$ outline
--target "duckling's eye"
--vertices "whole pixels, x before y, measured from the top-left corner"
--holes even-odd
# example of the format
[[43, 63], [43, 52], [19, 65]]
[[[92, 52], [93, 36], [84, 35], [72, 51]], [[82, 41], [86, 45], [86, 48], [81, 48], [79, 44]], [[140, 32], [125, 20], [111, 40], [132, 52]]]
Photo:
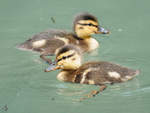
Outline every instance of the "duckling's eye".
[[98, 29], [98, 26], [91, 23], [87, 24], [90, 26], [97, 27]]
[[89, 23], [86, 25], [93, 26], [93, 24]]
[[68, 56], [63, 56], [62, 59], [66, 59], [67, 57]]
[[75, 55], [75, 53], [72, 54], [67, 56], [63, 56], [63, 57], [57, 60], [57, 62], [58, 62], [67, 58], [69, 58]]
[[57, 60], [57, 62], [58, 62], [67, 58], [67, 56], [63, 56], [62, 58]]
[[95, 25], [91, 23], [86, 24], [80, 23], [77, 24], [85, 26], [90, 26], [97, 27], [98, 29], [98, 25]]

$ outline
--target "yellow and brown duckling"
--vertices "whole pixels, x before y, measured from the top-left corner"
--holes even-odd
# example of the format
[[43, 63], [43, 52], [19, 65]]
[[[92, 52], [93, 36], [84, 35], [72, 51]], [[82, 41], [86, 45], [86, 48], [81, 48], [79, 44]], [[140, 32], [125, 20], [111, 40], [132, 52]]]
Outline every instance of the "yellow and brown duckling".
[[110, 32], [101, 27], [100, 26], [96, 17], [91, 14], [87, 13], [81, 13], [77, 15], [76, 16], [73, 23], [73, 33], [71, 33], [61, 30], [49, 30], [36, 34], [32, 37], [23, 43], [16, 47], [25, 50], [29, 50], [36, 51], [41, 53], [41, 59], [42, 57], [45, 61], [46, 60], [43, 56], [54, 55], [57, 49], [65, 45], [69, 44], [73, 44], [79, 47], [80, 47], [83, 52], [87, 52], [91, 51], [95, 49], [99, 46], [99, 44], [95, 39], [90, 36], [93, 34], [107, 34]]
[[80, 52], [80, 49], [72, 45], [66, 45], [68, 46], [64, 46], [57, 51], [56, 56], [55, 62], [50, 65], [45, 71], [46, 72], [52, 71], [54, 70], [61, 69], [61, 70], [57, 76], [57, 79], [61, 81], [68, 82], [84, 84], [89, 84], [98, 85], [100, 86], [100, 90], [99, 91], [95, 91], [91, 93], [91, 96], [93, 96], [104, 90], [106, 88], [106, 84], [120, 83], [123, 82], [127, 81], [135, 77], [139, 72], [138, 70], [128, 69], [130, 68], [120, 66], [120, 65], [104, 61], [92, 62], [88, 62], [83, 64], [81, 63], [82, 59], [82, 56]]

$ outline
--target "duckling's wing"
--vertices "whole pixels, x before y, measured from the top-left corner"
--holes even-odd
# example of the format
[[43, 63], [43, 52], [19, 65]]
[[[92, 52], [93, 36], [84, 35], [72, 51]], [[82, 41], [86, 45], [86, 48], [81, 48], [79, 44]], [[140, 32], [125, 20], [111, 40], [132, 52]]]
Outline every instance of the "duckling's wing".
[[108, 83], [123, 82], [131, 79], [140, 72], [138, 70], [128, 69], [130, 68], [123, 67], [119, 65], [107, 62], [91, 62], [87, 63], [83, 65], [79, 68], [78, 73], [79, 74], [76, 74], [81, 76], [77, 78], [80, 78], [80, 82], [82, 83], [93, 84], [103, 84]]
[[46, 52], [50, 52], [48, 53], [53, 54], [57, 48], [58, 48], [64, 45], [65, 43], [63, 39], [61, 38], [64, 38], [69, 34], [65, 31], [61, 30], [50, 29], [52, 30], [49, 30], [42, 32], [38, 34], [35, 34], [34, 36], [27, 40], [25, 42], [18, 45], [17, 48], [25, 50], [29, 50], [41, 52], [45, 53]]

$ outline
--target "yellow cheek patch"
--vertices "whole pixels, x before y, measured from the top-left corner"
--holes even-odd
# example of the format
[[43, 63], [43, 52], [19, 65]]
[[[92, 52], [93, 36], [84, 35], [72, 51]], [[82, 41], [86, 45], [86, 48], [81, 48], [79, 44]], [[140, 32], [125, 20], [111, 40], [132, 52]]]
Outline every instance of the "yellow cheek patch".
[[[61, 69], [77, 69], [80, 65], [81, 67], [81, 59], [79, 55], [75, 54], [74, 56], [67, 58], [64, 60], [63, 59], [57, 62], [57, 65], [64, 67]], [[73, 61], [73, 59], [74, 59], [74, 60]]]
[[[81, 38], [89, 38], [86, 36], [91, 36], [89, 35], [96, 33], [98, 30], [98, 28], [93, 26], [88, 26], [76, 25], [76, 29], [75, 27], [77, 35]], [[81, 30], [81, 28], [82, 28], [82, 29]]]
[[99, 23], [91, 20], [90, 20], [82, 20], [78, 21], [78, 23], [85, 24], [89, 24], [90, 23], [96, 26], [100, 25], [98, 24]]
[[90, 20], [81, 20], [79, 21], [78, 21], [77, 25], [75, 27], [75, 31], [78, 37], [79, 35], [79, 37], [84, 39], [88, 38], [93, 34], [97, 33], [98, 29], [98, 24], [99, 26], [98, 22]]

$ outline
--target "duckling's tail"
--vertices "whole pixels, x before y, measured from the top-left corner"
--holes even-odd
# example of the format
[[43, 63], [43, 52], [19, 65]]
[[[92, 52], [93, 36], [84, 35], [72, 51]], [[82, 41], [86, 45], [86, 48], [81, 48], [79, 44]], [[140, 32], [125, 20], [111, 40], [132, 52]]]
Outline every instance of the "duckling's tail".
[[31, 49], [32, 51], [32, 44], [30, 44], [27, 40], [26, 42], [19, 44], [16, 46], [17, 49], [30, 51]]
[[124, 77], [122, 79], [123, 82], [127, 81], [132, 79], [138, 75], [139, 75], [140, 71], [138, 70], [130, 70], [130, 72]]
[[140, 70], [135, 70], [135, 75], [134, 73], [135, 76], [140, 74]]
[[129, 75], [125, 76], [130, 79], [131, 79], [138, 75], [139, 75], [140, 71], [138, 70], [132, 70], [130, 74], [129, 72]]

